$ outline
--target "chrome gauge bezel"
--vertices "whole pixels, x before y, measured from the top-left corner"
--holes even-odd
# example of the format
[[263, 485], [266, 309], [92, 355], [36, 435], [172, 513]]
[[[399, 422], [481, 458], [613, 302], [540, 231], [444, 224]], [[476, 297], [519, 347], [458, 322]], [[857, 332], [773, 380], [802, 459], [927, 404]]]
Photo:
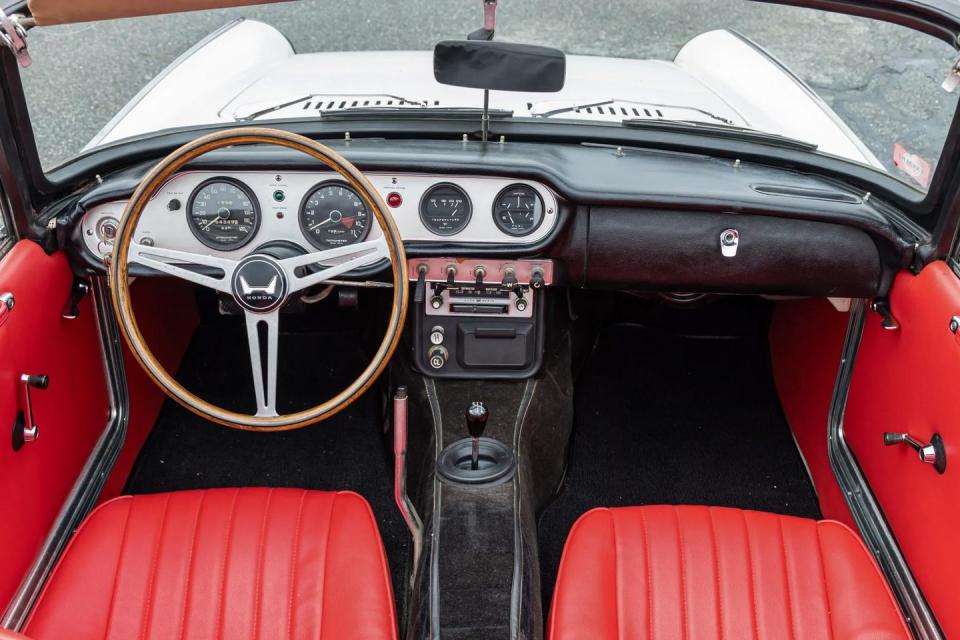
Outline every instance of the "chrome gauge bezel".
[[[203, 181], [196, 186], [190, 194], [185, 212], [189, 229], [195, 238], [205, 246], [215, 250], [232, 251], [239, 249], [250, 243], [257, 234], [261, 226], [262, 218], [260, 205], [252, 188], [240, 180], [226, 176], [214, 176]], [[198, 227], [193, 215], [193, 205], [198, 194], [207, 186], [214, 183], [224, 183], [233, 185], [245, 193], [251, 202], [254, 214], [254, 222], [253, 227], [241, 241], [231, 244], [225, 244], [213, 242], [207, 239]]]
[[[472, 200], [466, 190], [461, 186], [452, 182], [439, 182], [428, 187], [421, 197], [418, 208], [419, 217], [425, 229], [435, 236], [447, 237], [456, 235], [463, 232], [469, 225], [474, 213], [474, 208]], [[459, 228], [449, 231], [440, 231], [434, 228], [424, 213], [425, 204], [433, 192], [441, 188], [451, 188], [459, 192], [463, 197], [468, 206], [468, 213]]]
[[[514, 183], [502, 189], [495, 197], [491, 211], [491, 215], [496, 226], [500, 231], [512, 237], [526, 237], [536, 232], [542, 225], [546, 217], [546, 208], [544, 200], [538, 189], [526, 183]], [[510, 230], [502, 225], [498, 216], [499, 204], [503, 195], [507, 192], [518, 188], [522, 188], [533, 193], [536, 200], [536, 206], [539, 206], [539, 218], [531, 228], [518, 233]]]
[[306, 241], [315, 248], [323, 250], [336, 247], [315, 240], [314, 236], [310, 233], [304, 222], [304, 214], [305, 208], [311, 196], [320, 189], [330, 186], [340, 186], [352, 192], [363, 205], [366, 211], [367, 221], [367, 226], [362, 236], [340, 246], [348, 246], [366, 240], [370, 233], [373, 215], [366, 203], [354, 187], [344, 180], [334, 179], [328, 179], [316, 183], [307, 190], [301, 200], [297, 213], [299, 227]]

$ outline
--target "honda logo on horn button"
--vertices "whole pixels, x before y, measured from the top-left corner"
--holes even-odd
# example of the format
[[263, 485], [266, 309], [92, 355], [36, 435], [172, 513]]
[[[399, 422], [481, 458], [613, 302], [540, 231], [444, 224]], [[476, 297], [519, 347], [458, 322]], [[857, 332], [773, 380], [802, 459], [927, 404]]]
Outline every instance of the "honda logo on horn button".
[[234, 297], [239, 305], [248, 310], [260, 313], [270, 312], [280, 306], [286, 297], [287, 289], [287, 282], [283, 270], [274, 260], [266, 256], [254, 255], [243, 260], [237, 267], [233, 275], [232, 289]]

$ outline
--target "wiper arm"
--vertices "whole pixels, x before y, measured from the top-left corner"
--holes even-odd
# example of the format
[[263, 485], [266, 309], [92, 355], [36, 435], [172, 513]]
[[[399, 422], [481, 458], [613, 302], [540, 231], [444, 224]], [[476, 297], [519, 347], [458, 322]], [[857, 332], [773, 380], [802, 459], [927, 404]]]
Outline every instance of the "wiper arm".
[[622, 125], [631, 127], [656, 129], [662, 131], [673, 131], [687, 133], [705, 133], [711, 135], [717, 135], [748, 142], [758, 142], [793, 149], [805, 151], [814, 151], [818, 149], [817, 144], [795, 139], [785, 136], [732, 125], [717, 125], [693, 121], [671, 120], [659, 120], [639, 118], [629, 118], [621, 121]]
[[680, 109], [699, 113], [718, 122], [728, 125], [734, 125], [731, 120], [694, 106], [644, 102], [624, 99], [612, 99], [591, 103], [568, 105], [541, 112], [537, 111], [536, 106], [532, 111], [532, 116], [546, 118], [571, 112], [619, 104], [635, 105], [648, 108], [661, 109]]
[[[424, 108], [429, 103], [425, 100], [410, 99], [390, 94], [339, 94], [335, 95], [323, 94], [307, 94], [267, 106], [248, 106], [246, 111], [242, 105], [234, 114], [234, 121], [251, 121], [268, 114], [302, 103], [316, 99], [320, 99], [318, 105], [328, 101], [336, 103], [366, 101], [390, 101], [398, 103], [384, 108], [409, 108], [404, 105], [409, 105], [413, 108]], [[373, 108], [380, 108], [376, 104]]]
[[[468, 107], [379, 107], [361, 107], [323, 111], [318, 112], [322, 120], [380, 119], [385, 116], [394, 119], [462, 119], [466, 117], [479, 119], [483, 114], [483, 109]], [[491, 119], [506, 119], [512, 117], [514, 113], [512, 110], [493, 109], [488, 112]]]

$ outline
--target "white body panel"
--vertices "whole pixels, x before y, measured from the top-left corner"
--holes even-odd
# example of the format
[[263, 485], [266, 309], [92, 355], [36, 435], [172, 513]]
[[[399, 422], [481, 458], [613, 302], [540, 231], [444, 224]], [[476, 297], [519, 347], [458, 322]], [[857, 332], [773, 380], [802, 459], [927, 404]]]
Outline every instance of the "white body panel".
[[[358, 106], [394, 106], [397, 98], [443, 107], [480, 107], [481, 91], [441, 85], [433, 77], [432, 51], [295, 53], [283, 35], [269, 25], [249, 20], [230, 24], [179, 58], [121, 111], [86, 148], [168, 128], [232, 122], [265, 122], [271, 119], [317, 117], [320, 111]], [[717, 30], [695, 37], [680, 50], [673, 62], [568, 55], [565, 89], [553, 94], [491, 92], [490, 108], [512, 110], [515, 116], [540, 116], [558, 108], [615, 100], [616, 104], [555, 115], [559, 118], [617, 121], [630, 118], [686, 120], [748, 127], [814, 143], [824, 152], [881, 167], [874, 157], [822, 100], [769, 57], [729, 31]], [[256, 118], [252, 114], [286, 104]]]

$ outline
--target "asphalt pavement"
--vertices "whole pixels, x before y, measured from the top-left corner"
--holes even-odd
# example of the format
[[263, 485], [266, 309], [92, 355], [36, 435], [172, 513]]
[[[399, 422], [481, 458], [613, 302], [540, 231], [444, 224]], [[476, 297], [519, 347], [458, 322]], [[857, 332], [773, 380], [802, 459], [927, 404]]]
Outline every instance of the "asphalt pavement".
[[[852, 17], [741, 0], [501, 0], [498, 15], [498, 39], [556, 46], [571, 54], [671, 59], [685, 42], [702, 32], [720, 27], [738, 30], [769, 50], [815, 89], [887, 165], [891, 164], [893, 142], [900, 142], [911, 151], [931, 159], [937, 156], [958, 98], [938, 88], [956, 53], [946, 44], [903, 28]], [[29, 33], [34, 65], [22, 73], [41, 157], [46, 167], [56, 166], [76, 154], [141, 87], [199, 39], [235, 17], [246, 17], [270, 23], [286, 35], [298, 52], [369, 50], [429, 50], [440, 39], [461, 37], [481, 25], [481, 0], [299, 0], [289, 3], [62, 26], [36, 28]]]

